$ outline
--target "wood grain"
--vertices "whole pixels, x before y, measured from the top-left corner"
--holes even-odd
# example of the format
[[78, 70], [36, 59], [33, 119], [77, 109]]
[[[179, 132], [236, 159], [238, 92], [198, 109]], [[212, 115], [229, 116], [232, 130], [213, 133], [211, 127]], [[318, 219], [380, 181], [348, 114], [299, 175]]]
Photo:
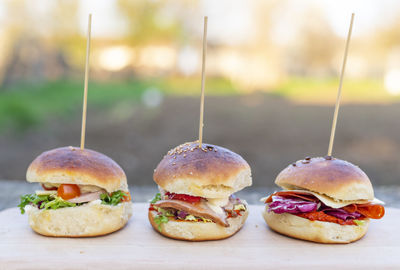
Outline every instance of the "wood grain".
[[243, 229], [231, 238], [219, 241], [192, 243], [164, 238], [152, 229], [147, 219], [147, 204], [134, 204], [133, 216], [125, 229], [104, 237], [77, 239], [64, 239], [44, 237], [34, 233], [27, 223], [27, 216], [20, 214], [16, 207], [0, 212], [0, 269], [164, 269], [281, 269], [342, 269], [400, 269], [400, 263], [400, 209], [387, 209], [386, 216], [381, 220], [373, 220], [367, 235], [359, 241], [349, 245], [328, 245], [306, 242], [285, 237], [270, 231], [261, 216], [262, 205], [250, 205], [250, 216]]

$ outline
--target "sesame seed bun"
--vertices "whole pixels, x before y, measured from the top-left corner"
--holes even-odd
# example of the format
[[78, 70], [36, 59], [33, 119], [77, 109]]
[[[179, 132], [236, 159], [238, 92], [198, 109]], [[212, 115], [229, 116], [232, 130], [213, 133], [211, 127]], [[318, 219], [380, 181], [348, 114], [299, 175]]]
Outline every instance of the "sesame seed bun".
[[331, 157], [327, 158], [318, 157], [305, 160], [298, 161], [284, 169], [276, 178], [275, 183], [284, 189], [291, 190], [295, 190], [302, 189], [307, 190], [328, 196], [337, 201], [374, 200], [374, 195], [373, 188], [369, 178], [360, 168], [349, 162]]
[[233, 235], [239, 231], [243, 226], [248, 216], [248, 209], [241, 214], [243, 215], [233, 218], [227, 219], [230, 227], [225, 227], [213, 222], [197, 222], [179, 221], [175, 221], [171, 220], [166, 223], [161, 223], [161, 232], [159, 229], [157, 224], [155, 223], [154, 219], [158, 213], [155, 211], [149, 211], [148, 215], [150, 223], [156, 231], [165, 236], [171, 238], [179, 240], [194, 241], [198, 241], [219, 240], [227, 238]]
[[225, 198], [247, 186], [250, 186], [252, 183], [250, 166], [241, 156], [225, 148], [219, 146], [203, 143], [201, 150], [198, 142], [190, 142], [178, 146], [167, 153], [155, 169], [153, 177], [155, 182], [162, 188], [167, 191], [175, 193], [188, 194], [194, 196], [199, 196], [207, 198]]
[[29, 219], [29, 224], [34, 231], [42, 235], [57, 237], [89, 237], [105, 235], [117, 231], [125, 226], [132, 214], [132, 202], [127, 202], [121, 203], [115, 206], [101, 204], [99, 200], [75, 207], [69, 207], [52, 210], [54, 209], [45, 210], [30, 206], [27, 210], [27, 212]]
[[369, 224], [369, 219], [365, 219], [364, 225], [342, 225], [329, 222], [315, 221], [311, 221], [305, 218], [299, 217], [290, 213], [276, 214], [272, 212], [268, 212], [268, 205], [262, 214], [265, 221], [271, 229], [281, 234], [295, 238], [320, 243], [335, 243], [342, 244], [356, 241], [362, 238], [367, 232]]
[[28, 182], [51, 183], [69, 184], [92, 185], [103, 188], [109, 192], [119, 190], [128, 191], [127, 181], [125, 173], [117, 163], [110, 158], [98, 152], [92, 150], [79, 148], [70, 146], [54, 149], [43, 153], [36, 158], [29, 166], [26, 177]]

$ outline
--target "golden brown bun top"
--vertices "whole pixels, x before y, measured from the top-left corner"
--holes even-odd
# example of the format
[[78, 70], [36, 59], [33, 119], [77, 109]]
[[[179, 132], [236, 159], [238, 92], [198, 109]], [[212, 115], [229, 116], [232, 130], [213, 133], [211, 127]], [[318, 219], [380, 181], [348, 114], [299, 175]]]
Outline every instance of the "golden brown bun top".
[[298, 161], [290, 165], [281, 172], [276, 178], [275, 183], [285, 189], [295, 190], [296, 189], [303, 189], [326, 195], [336, 200], [374, 200], [374, 194], [372, 185], [367, 175], [358, 167], [349, 162], [331, 157], [316, 157]]
[[187, 194], [209, 198], [224, 198], [245, 187], [252, 184], [250, 167], [247, 162], [239, 155], [225, 148], [219, 146], [203, 143], [201, 150], [198, 142], [190, 142], [178, 146], [167, 153], [155, 169], [153, 177], [155, 182], [162, 188], [170, 192]]
[[109, 193], [120, 189], [127, 191], [127, 181], [125, 173], [117, 163], [110, 158], [96, 151], [69, 146], [54, 149], [43, 153], [36, 158], [30, 165], [27, 171], [27, 181], [32, 182], [39, 182], [87, 185], [94, 185], [106, 189]]

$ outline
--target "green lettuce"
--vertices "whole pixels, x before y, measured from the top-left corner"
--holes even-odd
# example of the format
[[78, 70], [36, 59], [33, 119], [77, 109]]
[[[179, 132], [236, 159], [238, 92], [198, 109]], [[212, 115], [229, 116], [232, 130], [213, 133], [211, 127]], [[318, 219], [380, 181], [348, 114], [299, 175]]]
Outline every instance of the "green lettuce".
[[[175, 217], [174, 212], [173, 210], [169, 210], [154, 206], [153, 207], [158, 213], [156, 217], [154, 218], [154, 222], [157, 224], [159, 232], [160, 230], [161, 232], [161, 224], [166, 223], [169, 221], [169, 217]], [[153, 204], [163, 199], [160, 193], [157, 193], [154, 198], [150, 201], [150, 204]]]
[[150, 202], [152, 204], [156, 203], [158, 201], [162, 200], [160, 192], [159, 194], [158, 192], [155, 196]]
[[118, 205], [124, 198], [129, 196], [128, 194], [120, 190], [116, 191], [111, 193], [112, 194], [105, 193], [101, 194], [100, 197], [102, 204], [111, 205]]
[[49, 194], [51, 195], [44, 195], [29, 194], [21, 196], [21, 201], [19, 205], [17, 206], [21, 209], [21, 214], [25, 214], [25, 209], [24, 209], [26, 205], [30, 205], [38, 207], [40, 209], [55, 209], [67, 207], [74, 207], [80, 204], [72, 203], [66, 201], [59, 197], [55, 195]]
[[160, 214], [162, 215], [158, 215], [154, 218], [154, 222], [157, 224], [158, 227], [159, 232], [160, 231], [163, 229], [161, 229], [161, 225], [162, 223], [166, 223], [170, 220], [169, 219], [167, 216]]
[[355, 220], [357, 219], [353, 220], [358, 226], [361, 226], [365, 224], [365, 221], [363, 220]]

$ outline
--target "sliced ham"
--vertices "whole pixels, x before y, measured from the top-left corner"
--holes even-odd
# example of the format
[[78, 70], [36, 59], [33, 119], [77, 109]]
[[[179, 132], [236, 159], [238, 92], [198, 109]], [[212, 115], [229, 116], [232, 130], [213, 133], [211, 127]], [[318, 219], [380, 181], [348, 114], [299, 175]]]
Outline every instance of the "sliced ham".
[[187, 213], [195, 216], [213, 220], [215, 222], [225, 227], [229, 227], [229, 223], [227, 221], [227, 216], [219, 214], [215, 212], [207, 206], [207, 204], [203, 202], [193, 203], [189, 203], [184, 201], [178, 200], [161, 200], [153, 204], [153, 206], [164, 208], [171, 208], [187, 212]]
[[299, 192], [289, 191], [280, 191], [272, 194], [266, 199], [265, 203], [269, 203], [272, 202], [272, 196], [280, 196], [285, 197], [287, 196], [294, 197], [302, 199], [306, 201], [313, 201], [315, 202], [319, 201], [318, 198], [315, 197], [311, 195], [305, 194], [299, 194]]
[[75, 203], [83, 203], [93, 201], [99, 199], [100, 199], [100, 195], [105, 192], [104, 190], [100, 190], [100, 191], [86, 193], [82, 194], [79, 196], [68, 200], [68, 202]]

